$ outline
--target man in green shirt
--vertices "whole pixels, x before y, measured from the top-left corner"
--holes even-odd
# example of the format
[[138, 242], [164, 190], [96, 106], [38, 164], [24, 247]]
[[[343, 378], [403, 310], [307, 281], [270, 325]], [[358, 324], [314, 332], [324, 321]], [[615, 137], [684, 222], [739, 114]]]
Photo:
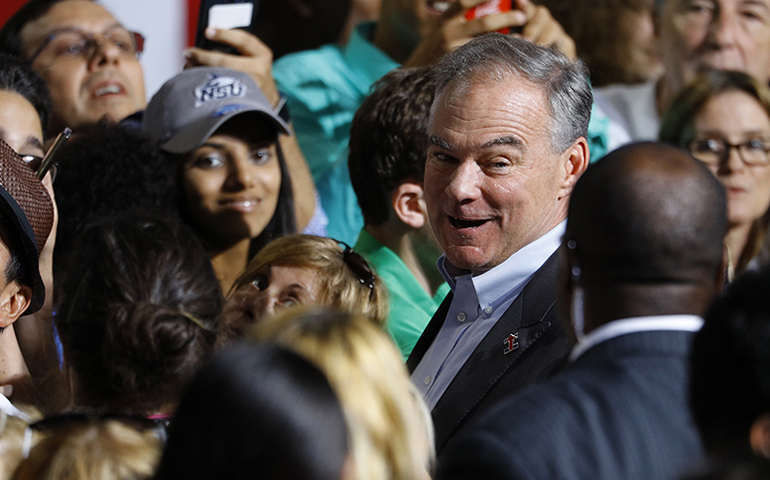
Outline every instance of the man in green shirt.
[[406, 359], [441, 302], [449, 291], [435, 264], [441, 252], [428, 222], [422, 188], [427, 148], [428, 124], [434, 89], [434, 81], [429, 68], [396, 69], [384, 77], [375, 85], [376, 89], [363, 103], [353, 119], [348, 160], [351, 182], [364, 218], [364, 225], [354, 249], [370, 262], [389, 290], [390, 313], [385, 326]]

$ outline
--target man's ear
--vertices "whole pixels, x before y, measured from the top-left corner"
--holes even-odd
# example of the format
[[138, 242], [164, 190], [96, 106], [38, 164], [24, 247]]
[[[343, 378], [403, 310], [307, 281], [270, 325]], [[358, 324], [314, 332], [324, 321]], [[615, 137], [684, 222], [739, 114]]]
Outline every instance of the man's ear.
[[766, 413], [759, 416], [754, 422], [751, 427], [749, 435], [749, 439], [752, 450], [758, 455], [766, 458], [770, 458], [770, 413]]
[[584, 137], [579, 137], [562, 155], [560, 159], [564, 175], [562, 185], [559, 194], [560, 199], [570, 195], [574, 186], [578, 179], [583, 173], [589, 164], [590, 153], [587, 141]]
[[32, 296], [32, 291], [30, 287], [20, 284], [15, 280], [6, 284], [0, 292], [0, 327], [6, 327], [14, 323], [27, 308], [31, 302]]
[[426, 211], [423, 196], [423, 189], [421, 184], [413, 182], [404, 182], [397, 186], [392, 195], [391, 200], [394, 211], [401, 222], [414, 229], [420, 229], [427, 223]]

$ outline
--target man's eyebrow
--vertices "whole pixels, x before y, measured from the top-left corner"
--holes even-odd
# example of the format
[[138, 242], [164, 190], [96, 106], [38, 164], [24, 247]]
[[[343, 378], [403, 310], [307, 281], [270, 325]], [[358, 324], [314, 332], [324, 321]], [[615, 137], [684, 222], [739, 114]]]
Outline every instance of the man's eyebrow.
[[[69, 32], [85, 34], [88, 35], [88, 32], [81, 28], [74, 26], [68, 26], [56, 28], [50, 31], [45, 37], [46, 38], [63, 33]], [[117, 28], [125, 28], [121, 23], [117, 22], [113, 24], [108, 26], [101, 31], [96, 34], [102, 34], [108, 32]]]
[[433, 145], [444, 150], [455, 150], [455, 148], [450, 144], [446, 141], [434, 135], [429, 137], [429, 142]]
[[523, 143], [518, 139], [514, 137], [508, 136], [494, 139], [483, 144], [478, 148], [484, 149], [500, 145], [510, 145], [519, 148], [523, 147]]

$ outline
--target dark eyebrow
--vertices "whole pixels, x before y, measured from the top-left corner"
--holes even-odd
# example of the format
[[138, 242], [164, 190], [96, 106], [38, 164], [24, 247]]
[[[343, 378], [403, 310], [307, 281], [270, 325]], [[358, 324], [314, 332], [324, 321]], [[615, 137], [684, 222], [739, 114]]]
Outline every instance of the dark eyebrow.
[[45, 151], [45, 149], [41, 141], [36, 137], [32, 135], [29, 135], [27, 139], [27, 144], [37, 147], [44, 151]]
[[433, 145], [439, 148], [446, 150], [455, 150], [455, 148], [447, 142], [444, 140], [436, 136], [430, 136], [429, 138], [429, 142]]
[[518, 139], [510, 136], [508, 137], [502, 137], [492, 140], [481, 145], [480, 148], [483, 149], [489, 148], [494, 146], [503, 145], [511, 145], [515, 147], [519, 148], [523, 147], [523, 143]]

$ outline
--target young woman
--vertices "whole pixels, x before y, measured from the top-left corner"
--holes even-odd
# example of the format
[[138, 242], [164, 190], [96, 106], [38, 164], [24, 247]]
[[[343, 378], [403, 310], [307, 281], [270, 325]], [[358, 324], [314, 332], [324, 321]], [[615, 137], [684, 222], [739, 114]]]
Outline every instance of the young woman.
[[[187, 70], [168, 81], [152, 99], [145, 113], [143, 130], [150, 140], [175, 158], [181, 194], [182, 215], [204, 241], [224, 292], [228, 291], [251, 257], [272, 238], [296, 231], [295, 210], [290, 178], [278, 142], [278, 135], [289, 133], [288, 125], [278, 115], [250, 77], [242, 72], [221, 68], [199, 67]], [[314, 192], [307, 192], [307, 197], [300, 201], [313, 200]]]

